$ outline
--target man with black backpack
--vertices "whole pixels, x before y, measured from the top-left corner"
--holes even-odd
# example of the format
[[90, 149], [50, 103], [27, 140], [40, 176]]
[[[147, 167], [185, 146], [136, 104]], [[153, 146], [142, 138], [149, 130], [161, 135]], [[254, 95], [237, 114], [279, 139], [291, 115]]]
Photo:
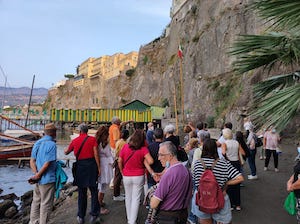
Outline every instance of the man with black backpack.
[[231, 165], [229, 161], [221, 159], [218, 156], [216, 140], [208, 139], [204, 141], [201, 159], [195, 162], [193, 170], [193, 181], [195, 182], [197, 190], [194, 193], [192, 200], [192, 212], [200, 219], [200, 223], [205, 223], [212, 224], [214, 220], [218, 223], [230, 223], [232, 219], [230, 200], [226, 192], [226, 185], [235, 185], [241, 183], [244, 179], [241, 173]]

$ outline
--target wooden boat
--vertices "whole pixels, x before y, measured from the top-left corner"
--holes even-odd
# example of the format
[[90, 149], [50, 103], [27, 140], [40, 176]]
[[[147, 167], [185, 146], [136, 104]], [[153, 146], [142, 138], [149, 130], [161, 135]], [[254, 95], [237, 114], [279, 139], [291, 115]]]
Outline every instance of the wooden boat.
[[29, 157], [31, 154], [31, 152], [34, 142], [23, 140], [11, 136], [3, 135], [5, 134], [0, 134], [0, 138], [6, 140], [10, 140], [6, 142], [1, 142], [0, 147], [0, 160], [4, 160], [15, 157]]
[[0, 133], [0, 161], [7, 160], [10, 158], [14, 158], [27, 157], [31, 156], [31, 153], [33, 145], [35, 141], [41, 138], [42, 134], [43, 133], [37, 133], [27, 128], [26, 129], [29, 112], [30, 107], [33, 88], [35, 76], [33, 76], [33, 80], [32, 85], [29, 102], [28, 106], [28, 110], [26, 118], [25, 127], [13, 121], [9, 118], [2, 115], [0, 115], [1, 120], [6, 120], [16, 126], [17, 126], [23, 130], [6, 130], [7, 134], [3, 133]]

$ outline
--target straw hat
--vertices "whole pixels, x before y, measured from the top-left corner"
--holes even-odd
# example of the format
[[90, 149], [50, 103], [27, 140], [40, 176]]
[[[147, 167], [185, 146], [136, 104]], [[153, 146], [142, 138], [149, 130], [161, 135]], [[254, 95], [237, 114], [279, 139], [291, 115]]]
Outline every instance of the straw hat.
[[57, 129], [53, 123], [48, 123], [50, 124], [46, 124], [44, 130], [57, 130]]

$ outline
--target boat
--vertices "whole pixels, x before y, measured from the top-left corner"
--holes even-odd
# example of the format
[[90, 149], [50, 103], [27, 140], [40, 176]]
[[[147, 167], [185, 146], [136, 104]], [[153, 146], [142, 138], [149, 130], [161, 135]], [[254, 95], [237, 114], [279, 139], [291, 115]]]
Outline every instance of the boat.
[[27, 128], [26, 129], [27, 124], [30, 106], [35, 76], [34, 74], [33, 78], [31, 91], [29, 101], [27, 114], [26, 118], [25, 127], [7, 117], [0, 115], [1, 120], [5, 120], [21, 129], [7, 130], [0, 134], [0, 161], [7, 161], [10, 159], [14, 159], [18, 160], [22, 159], [28, 159], [31, 155], [32, 148], [36, 140], [40, 139], [42, 136], [42, 132], [35, 132]]
[[14, 137], [10, 136], [0, 133], [0, 136], [1, 140], [8, 140], [6, 141], [1, 141], [0, 146], [0, 160], [6, 160], [10, 158], [30, 157], [31, 155], [31, 151], [34, 144], [34, 142], [26, 140], [19, 139]]

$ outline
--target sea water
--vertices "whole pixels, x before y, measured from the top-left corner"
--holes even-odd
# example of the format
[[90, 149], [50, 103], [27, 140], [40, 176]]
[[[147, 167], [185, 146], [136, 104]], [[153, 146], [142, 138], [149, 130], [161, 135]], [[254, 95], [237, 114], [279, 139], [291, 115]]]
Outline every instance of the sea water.
[[[3, 191], [0, 195], [5, 195], [13, 193], [18, 197], [22, 196], [26, 192], [34, 189], [34, 185], [29, 184], [27, 180], [33, 175], [28, 163], [25, 164], [27, 165], [21, 168], [18, 168], [18, 165], [10, 165], [0, 166], [0, 187]], [[71, 160], [75, 158], [73, 152], [68, 155], [64, 155], [64, 148], [68, 146], [69, 145], [64, 145], [58, 144], [57, 147], [57, 159], [62, 159], [63, 162], [66, 162], [66, 159], [71, 159], [70, 161], [70, 167], [63, 168], [66, 173], [68, 176], [68, 182], [72, 182], [73, 180], [71, 169], [72, 162], [75, 160]]]

